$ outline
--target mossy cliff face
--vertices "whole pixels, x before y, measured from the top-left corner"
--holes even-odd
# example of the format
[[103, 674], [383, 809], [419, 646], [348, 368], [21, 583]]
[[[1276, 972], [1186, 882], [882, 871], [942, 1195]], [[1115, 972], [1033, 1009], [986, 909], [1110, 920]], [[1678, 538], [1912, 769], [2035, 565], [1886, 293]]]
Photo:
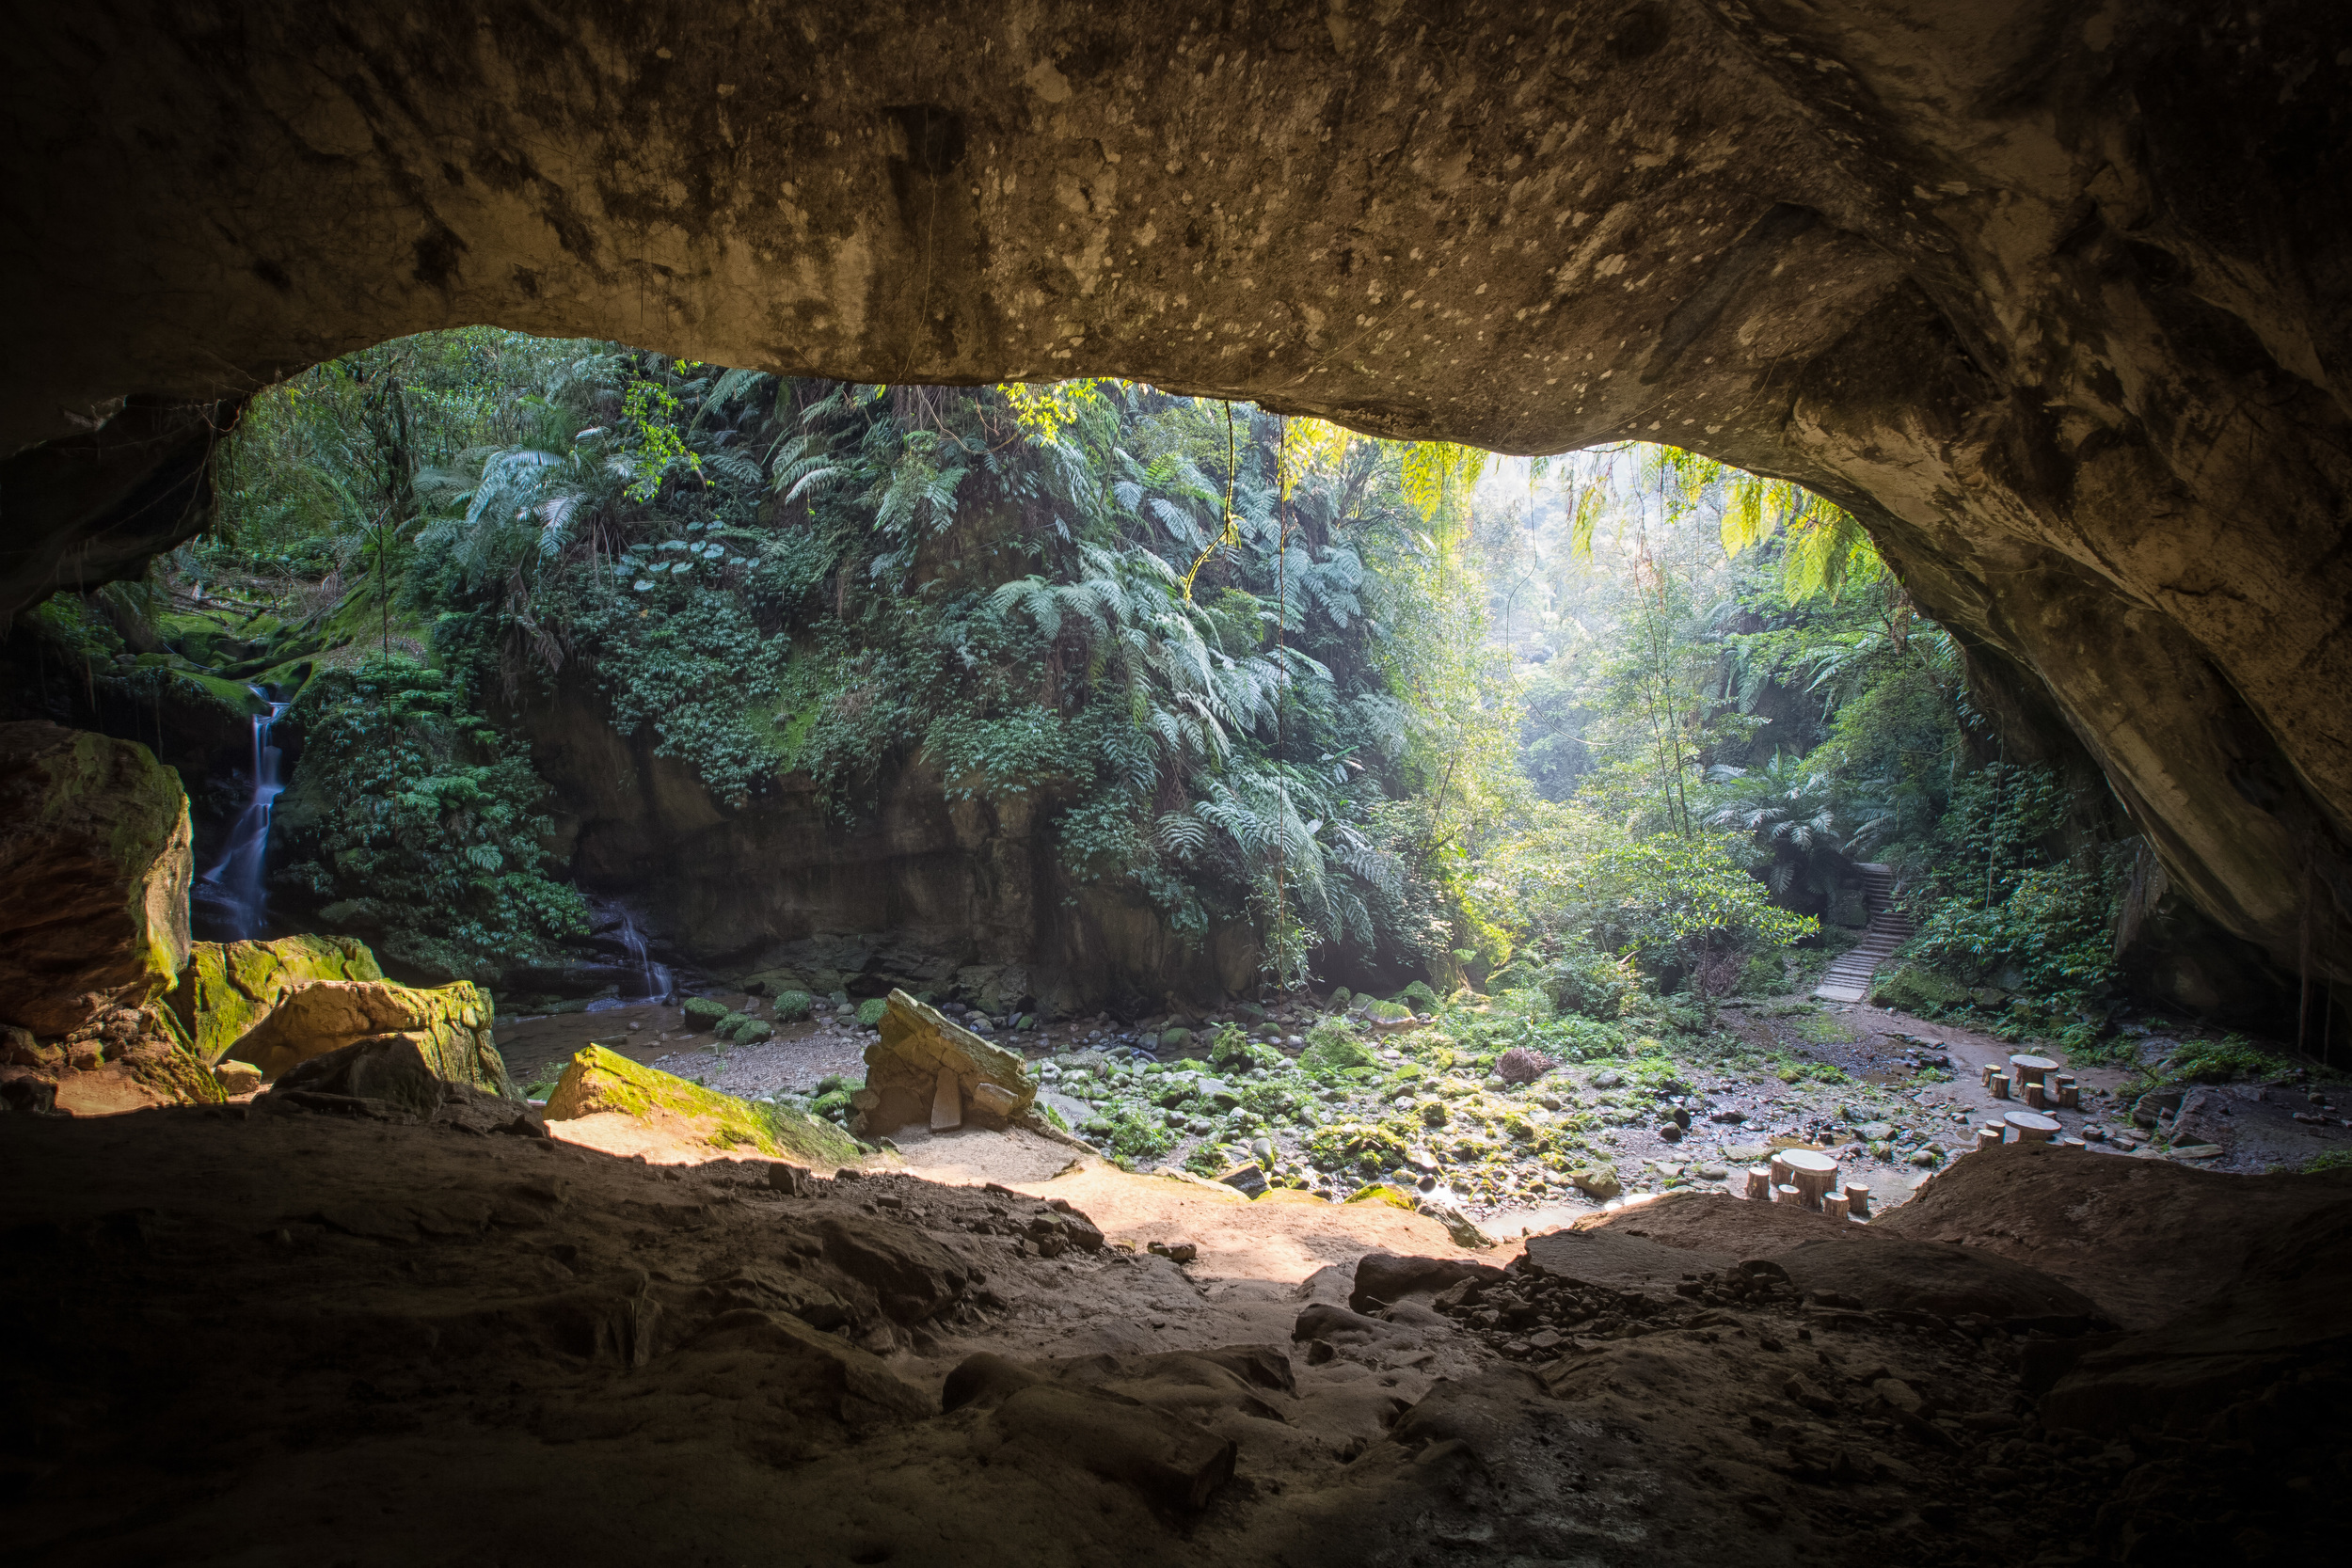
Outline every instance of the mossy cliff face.
[[18, 1024], [43, 1037], [66, 1034], [111, 1005], [137, 1007], [169, 986], [189, 951], [188, 894], [192, 871], [188, 807], [177, 777], [140, 745], [39, 722], [0, 724], [0, 1021]]
[[856, 1162], [862, 1152], [854, 1142], [831, 1126], [784, 1107], [760, 1107], [632, 1061], [600, 1046], [591, 1045], [577, 1053], [565, 1068], [544, 1113], [550, 1122], [610, 1113], [658, 1125], [671, 1124], [720, 1150], [748, 1150], [828, 1170]]
[[[524, 24], [455, 8], [264, 0], [224, 34], [207, 14], [96, 1], [34, 17], [13, 34], [0, 141], [23, 245], [10, 250], [1, 438], [12, 509], [0, 606], [123, 569], [192, 529], [211, 428], [250, 387], [363, 343], [462, 321], [614, 338], [709, 361], [891, 384], [1120, 374], [1401, 435], [1446, 436], [1518, 452], [1652, 437], [1813, 485], [1862, 515], [1921, 604], [2063, 716], [2198, 906], [2280, 961], [2352, 980], [2352, 218], [2342, 200], [2351, 65], [2335, 0], [2217, 10], [2156, 3], [1874, 6], [1414, 0], [1365, 10], [1105, 8], [1017, 0], [983, 11], [883, 4], [842, 13], [590, 0]], [[90, 51], [107, 58], [108, 112], [87, 100]]]

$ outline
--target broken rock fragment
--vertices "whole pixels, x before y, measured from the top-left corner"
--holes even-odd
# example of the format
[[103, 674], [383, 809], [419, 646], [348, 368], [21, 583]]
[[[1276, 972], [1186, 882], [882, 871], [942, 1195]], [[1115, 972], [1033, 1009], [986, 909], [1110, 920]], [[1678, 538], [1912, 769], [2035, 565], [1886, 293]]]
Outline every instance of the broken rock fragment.
[[966, 1124], [1003, 1127], [1029, 1107], [1037, 1094], [1018, 1053], [989, 1042], [899, 990], [890, 992], [877, 1039], [866, 1048], [866, 1089], [857, 1097], [860, 1115], [854, 1130], [866, 1136], [883, 1135], [918, 1121], [943, 1132]]

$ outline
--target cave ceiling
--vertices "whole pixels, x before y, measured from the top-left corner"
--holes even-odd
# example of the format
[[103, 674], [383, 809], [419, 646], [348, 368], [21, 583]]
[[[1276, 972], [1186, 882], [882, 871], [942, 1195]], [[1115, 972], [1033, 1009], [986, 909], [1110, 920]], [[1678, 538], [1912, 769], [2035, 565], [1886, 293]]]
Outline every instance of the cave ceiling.
[[2078, 736], [2186, 893], [2280, 965], [2352, 977], [2352, 614], [2345, 391], [2352, 335], [2345, 115], [2352, 26], [2341, 5], [1951, 4], [1947, 0], [1524, 5], [1428, 0], [1255, 6], [577, 3], [564, 7], [92, 1], [19, 18], [5, 68], [8, 315], [0, 327], [0, 609], [123, 572], [202, 524], [204, 453], [246, 393], [308, 365], [392, 336], [472, 323], [617, 340], [715, 362], [862, 381], [961, 383], [1110, 374], [1333, 419], [1363, 431], [1542, 452], [1627, 438], [1665, 440], [1811, 485], [1857, 512], [1917, 599]]

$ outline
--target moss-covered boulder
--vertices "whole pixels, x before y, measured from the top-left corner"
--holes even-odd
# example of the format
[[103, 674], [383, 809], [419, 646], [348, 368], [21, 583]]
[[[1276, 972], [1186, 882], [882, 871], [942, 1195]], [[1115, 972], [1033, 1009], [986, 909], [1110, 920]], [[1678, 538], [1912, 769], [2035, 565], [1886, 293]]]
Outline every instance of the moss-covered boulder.
[[111, 1006], [140, 1006], [171, 985], [189, 950], [188, 897], [192, 870], [188, 802], [176, 773], [138, 744], [37, 721], [0, 724], [0, 1022], [16, 1023], [45, 1038], [62, 1036]]
[[685, 1026], [691, 1030], [715, 1029], [732, 1015], [729, 1009], [723, 1004], [711, 999], [703, 997], [689, 997], [681, 1007]]
[[[980, 1037], [902, 990], [891, 991], [880, 1018], [880, 1038], [866, 1049], [866, 1086], [877, 1098], [864, 1115], [861, 1131], [883, 1132], [918, 1121], [955, 1127], [969, 1118], [998, 1125], [1025, 1112], [1037, 1096], [1021, 1055]], [[953, 1119], [946, 1118], [947, 1085], [956, 1090]]]
[[604, 1114], [617, 1114], [657, 1125], [669, 1124], [719, 1150], [758, 1154], [825, 1168], [854, 1163], [861, 1152], [854, 1141], [832, 1126], [787, 1108], [754, 1104], [637, 1063], [601, 1046], [590, 1045], [572, 1056], [544, 1111], [547, 1121], [560, 1121]]
[[198, 1054], [208, 1065], [231, 1057], [231, 1047], [250, 1033], [293, 993], [323, 981], [382, 981], [386, 978], [372, 951], [362, 942], [352, 937], [300, 935], [266, 942], [195, 942], [168, 1001]]
[[411, 1037], [440, 1077], [512, 1100], [519, 1099], [494, 1042], [491, 1002], [479, 987], [464, 981], [431, 989], [407, 987], [388, 981], [317, 981], [288, 993], [259, 1023], [226, 1046], [226, 1054], [255, 1065], [272, 1080], [297, 1063], [379, 1035], [399, 1034]]
[[1880, 974], [1871, 990], [1870, 1000], [1874, 1006], [1931, 1016], [1970, 1003], [1970, 992], [1955, 981], [1919, 965], [1907, 963], [1890, 973]]

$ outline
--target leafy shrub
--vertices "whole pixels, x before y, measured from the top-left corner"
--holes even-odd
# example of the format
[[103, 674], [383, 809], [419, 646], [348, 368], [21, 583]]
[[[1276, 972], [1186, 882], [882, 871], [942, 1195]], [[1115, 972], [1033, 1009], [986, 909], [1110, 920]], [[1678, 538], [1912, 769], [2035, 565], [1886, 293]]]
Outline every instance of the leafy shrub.
[[683, 1022], [690, 1030], [702, 1030], [714, 1029], [733, 1014], [723, 1005], [712, 999], [704, 997], [690, 997], [682, 1006]]
[[1622, 1016], [1639, 983], [1629, 959], [1611, 958], [1580, 942], [1554, 958], [1545, 969], [1539, 983], [1558, 1011], [1578, 1013], [1594, 1019], [1613, 1019]]
[[1126, 1101], [1105, 1109], [1087, 1124], [1089, 1130], [1108, 1142], [1113, 1159], [1123, 1165], [1158, 1158], [1175, 1146], [1176, 1138], [1160, 1117]]
[[859, 1003], [855, 1017], [860, 1025], [870, 1028], [878, 1027], [887, 1012], [887, 1001], [882, 998], [870, 998]]
[[2240, 1077], [2265, 1078], [2288, 1076], [2295, 1069], [2291, 1061], [2260, 1049], [2243, 1036], [2232, 1033], [2219, 1041], [2200, 1039], [2187, 1042], [2166, 1060], [2167, 1078], [2192, 1083], [2225, 1083]]
[[774, 1000], [773, 1016], [779, 1023], [797, 1022], [807, 1019], [812, 1014], [814, 1003], [810, 993], [801, 990], [792, 990], [780, 992]]
[[587, 930], [587, 911], [578, 891], [548, 877], [551, 821], [538, 810], [547, 790], [525, 755], [510, 753], [501, 733], [474, 711], [462, 689], [440, 672], [397, 659], [319, 673], [305, 689], [294, 710], [304, 737], [304, 752], [278, 817], [294, 857], [277, 880], [336, 911], [323, 919], [375, 939], [382, 949], [422, 966], [483, 980], [501, 965], [545, 958], [557, 940]]

